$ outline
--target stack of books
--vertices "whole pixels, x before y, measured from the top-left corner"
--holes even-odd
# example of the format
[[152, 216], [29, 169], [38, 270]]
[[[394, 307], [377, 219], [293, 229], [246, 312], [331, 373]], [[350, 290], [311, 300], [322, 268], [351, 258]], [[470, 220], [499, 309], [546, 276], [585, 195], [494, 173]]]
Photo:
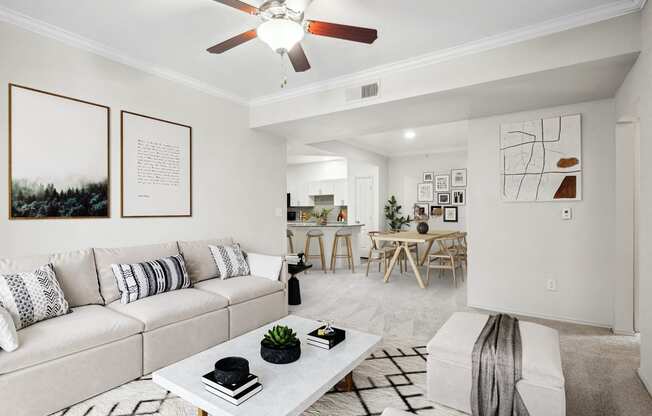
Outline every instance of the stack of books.
[[335, 332], [333, 334], [327, 335], [322, 333], [325, 327], [321, 327], [311, 332], [307, 335], [307, 344], [313, 346], [329, 350], [333, 348], [345, 340], [346, 334], [344, 330], [337, 328], [333, 328]]
[[201, 378], [207, 391], [234, 405], [238, 406], [262, 390], [262, 386], [259, 382], [257, 376], [250, 374], [243, 383], [227, 385], [217, 382], [212, 371]]

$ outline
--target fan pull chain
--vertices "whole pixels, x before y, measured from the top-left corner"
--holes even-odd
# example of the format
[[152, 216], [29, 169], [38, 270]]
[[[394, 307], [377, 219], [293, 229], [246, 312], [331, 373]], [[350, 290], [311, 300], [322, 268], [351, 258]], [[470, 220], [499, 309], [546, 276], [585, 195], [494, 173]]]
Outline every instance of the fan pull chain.
[[281, 53], [280, 56], [281, 60], [281, 64], [282, 80], [280, 86], [282, 89], [286, 87], [288, 83], [287, 70], [287, 66], [285, 62], [284, 57], [285, 53]]

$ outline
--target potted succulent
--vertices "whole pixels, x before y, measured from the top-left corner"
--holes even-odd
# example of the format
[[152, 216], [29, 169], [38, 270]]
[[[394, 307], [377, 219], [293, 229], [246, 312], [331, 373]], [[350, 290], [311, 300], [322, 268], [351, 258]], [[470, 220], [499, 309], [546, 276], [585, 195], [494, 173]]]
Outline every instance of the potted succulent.
[[323, 208], [321, 211], [317, 209], [312, 212], [310, 216], [314, 217], [319, 225], [326, 225], [328, 221], [328, 217], [329, 215], [332, 211], [332, 209]]
[[268, 331], [261, 343], [261, 357], [266, 361], [275, 364], [287, 364], [298, 360], [301, 354], [300, 341], [297, 337], [295, 332], [290, 328], [286, 326], [277, 325]]

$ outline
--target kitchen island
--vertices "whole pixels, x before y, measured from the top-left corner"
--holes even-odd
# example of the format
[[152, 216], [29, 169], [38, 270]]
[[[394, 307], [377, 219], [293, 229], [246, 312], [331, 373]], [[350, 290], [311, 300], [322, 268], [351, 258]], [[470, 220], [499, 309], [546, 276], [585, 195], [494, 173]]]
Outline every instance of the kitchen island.
[[[325, 225], [318, 225], [315, 221], [305, 222], [298, 222], [288, 222], [286, 227], [294, 233], [293, 239], [295, 252], [303, 252], [305, 247], [306, 237], [309, 230], [314, 229], [318, 229], [323, 232], [324, 248], [324, 254], [326, 262], [326, 269], [330, 269], [330, 264], [334, 238], [336, 232], [340, 229], [346, 228], [351, 230], [352, 236], [352, 245], [353, 257], [356, 267], [360, 265], [360, 252], [359, 247], [361, 238], [369, 238], [365, 236], [361, 236], [361, 228], [364, 224], [333, 222]], [[311, 254], [319, 253], [318, 241], [314, 238], [311, 243]], [[347, 267], [345, 259], [339, 258], [337, 264], [336, 270], [345, 270]], [[312, 270], [315, 272], [321, 269], [318, 258], [309, 260], [314, 266]], [[346, 249], [342, 241], [338, 249], [338, 254], [346, 254]]]

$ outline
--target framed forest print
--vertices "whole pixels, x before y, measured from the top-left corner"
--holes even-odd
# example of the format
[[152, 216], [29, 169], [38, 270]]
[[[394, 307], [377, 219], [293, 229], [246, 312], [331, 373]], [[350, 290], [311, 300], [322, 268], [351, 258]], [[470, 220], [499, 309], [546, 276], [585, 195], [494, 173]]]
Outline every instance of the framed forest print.
[[110, 140], [109, 134], [110, 112], [109, 107], [78, 99], [9, 83], [9, 218], [13, 220], [93, 218], [109, 218], [110, 212]]
[[122, 217], [140, 218], [145, 217], [192, 217], [192, 127], [144, 115], [121, 111], [121, 160], [122, 186], [121, 191]]

